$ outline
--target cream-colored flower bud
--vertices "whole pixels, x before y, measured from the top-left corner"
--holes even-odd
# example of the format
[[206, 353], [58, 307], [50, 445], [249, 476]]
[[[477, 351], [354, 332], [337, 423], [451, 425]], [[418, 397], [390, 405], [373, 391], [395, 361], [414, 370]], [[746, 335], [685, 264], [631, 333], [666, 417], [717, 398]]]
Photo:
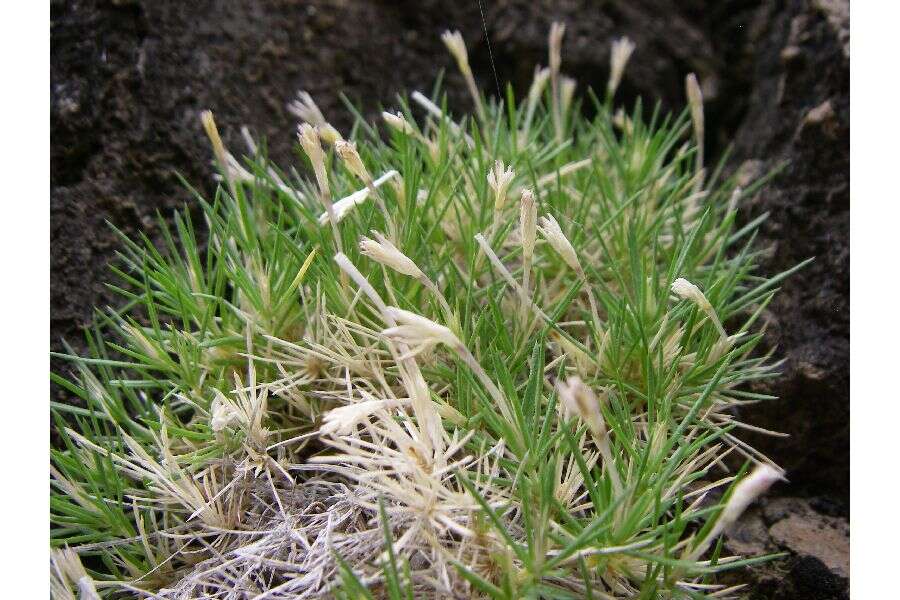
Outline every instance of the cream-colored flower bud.
[[372, 231], [375, 240], [362, 236], [359, 246], [362, 254], [398, 272], [417, 279], [424, 277], [423, 273], [413, 261], [399, 250], [396, 246], [377, 231]]
[[561, 56], [561, 45], [565, 30], [565, 24], [554, 22], [551, 26], [549, 37], [549, 62], [551, 86], [552, 115], [556, 142], [561, 144], [563, 133], [563, 127], [562, 110], [560, 100], [560, 78]]
[[297, 94], [297, 98], [287, 105], [288, 110], [303, 122], [307, 122], [316, 127], [326, 124], [324, 116], [308, 92], [301, 90]]
[[340, 140], [335, 143], [334, 148], [344, 163], [351, 172], [362, 181], [368, 185], [373, 181], [367, 169], [361, 159], [354, 143]]
[[561, 257], [568, 266], [580, 274], [581, 272], [581, 267], [575, 250], [568, 239], [563, 233], [557, 221], [553, 216], [548, 214], [539, 219], [538, 231], [543, 235], [548, 242]]
[[701, 89], [696, 77], [693, 73], [689, 73], [685, 79], [687, 97], [693, 125], [697, 150], [695, 171], [697, 178], [694, 185], [694, 191], [696, 192], [702, 189], [705, 176], [704, 165], [704, 145], [705, 127], [704, 120], [703, 99]]
[[462, 35], [458, 30], [452, 32], [448, 30], [441, 35], [441, 39], [456, 61], [460, 70], [465, 74], [471, 71], [469, 64], [466, 46]]
[[228, 162], [225, 148], [218, 131], [212, 112], [208, 110], [201, 112], [201, 120], [206, 133], [210, 141], [216, 158], [221, 168], [227, 171]]
[[323, 197], [330, 200], [330, 189], [327, 176], [325, 164], [325, 155], [320, 143], [320, 139], [317, 129], [309, 123], [302, 123], [298, 128], [298, 138], [302, 148], [309, 159], [314, 171], [319, 189]]
[[565, 23], [552, 22], [549, 37], [549, 67], [552, 73], [558, 73], [561, 66], [561, 46], [563, 37], [565, 33], [566, 27]]
[[689, 107], [692, 119], [696, 131], [702, 133], [704, 125], [703, 98], [700, 86], [696, 76], [693, 72], [686, 76], [685, 84]]
[[520, 203], [520, 232], [523, 250], [523, 256], [530, 258], [533, 254], [536, 238], [537, 212], [537, 208], [533, 191], [529, 187], [522, 191]]
[[755, 468], [753, 472], [740, 481], [735, 487], [730, 498], [713, 526], [704, 537], [685, 558], [690, 561], [697, 560], [711, 545], [717, 537], [737, 520], [750, 504], [769, 489], [776, 481], [784, 479], [782, 471], [768, 464], [761, 464]]
[[300, 121], [309, 123], [316, 128], [322, 140], [331, 145], [342, 138], [339, 132], [327, 121], [309, 93], [301, 90], [297, 93], [297, 98], [287, 106], [289, 112], [298, 117]]
[[635, 44], [627, 37], [623, 37], [612, 41], [610, 60], [610, 74], [607, 87], [607, 92], [610, 97], [614, 95], [621, 81], [626, 66], [635, 48]]
[[475, 104], [478, 117], [483, 121], [485, 120], [485, 113], [481, 99], [481, 95], [474, 78], [469, 62], [465, 43], [459, 31], [445, 31], [441, 37], [448, 49], [454, 57], [463, 76], [469, 92], [472, 97]]
[[559, 397], [569, 413], [579, 416], [587, 425], [596, 440], [603, 440], [607, 432], [606, 424], [601, 412], [599, 400], [595, 393], [577, 376], [570, 376], [565, 383], [557, 382], [556, 386]]
[[382, 331], [385, 336], [405, 342], [411, 345], [422, 346], [431, 346], [441, 343], [455, 348], [461, 346], [461, 342], [449, 328], [438, 324], [420, 315], [395, 307], [387, 307], [384, 312], [396, 321], [397, 326], [386, 329]]
[[[678, 278], [672, 283], [671, 290], [679, 297], [693, 302], [710, 318], [720, 335], [725, 344], [729, 343], [728, 336], [714, 308], [700, 289], [694, 284], [683, 278]], [[721, 346], [713, 350], [720, 354], [726, 350], [726, 346]]]
[[415, 131], [409, 122], [408, 123], [401, 113], [391, 113], [386, 111], [381, 113], [385, 122], [391, 127], [407, 135], [414, 135]]
[[683, 278], [678, 278], [671, 284], [671, 291], [676, 294], [679, 298], [694, 302], [699, 308], [705, 312], [709, 311], [712, 307], [710, 303], [698, 286]]
[[782, 472], [768, 464], [759, 464], [752, 473], [743, 478], [735, 487], [731, 496], [723, 510], [719, 518], [721, 529], [727, 527], [735, 522], [751, 503], [761, 496], [776, 482], [784, 479]]
[[230, 192], [234, 195], [236, 194], [233, 175], [229, 166], [228, 155], [218, 131], [212, 112], [208, 110], [201, 112], [201, 120], [206, 133], [211, 143], [215, 157], [219, 167], [222, 171]]
[[489, 186], [494, 193], [495, 211], [499, 212], [506, 203], [507, 191], [515, 175], [514, 171], [510, 167], [506, 167], [501, 160], [496, 160], [493, 167], [487, 174], [487, 181]]

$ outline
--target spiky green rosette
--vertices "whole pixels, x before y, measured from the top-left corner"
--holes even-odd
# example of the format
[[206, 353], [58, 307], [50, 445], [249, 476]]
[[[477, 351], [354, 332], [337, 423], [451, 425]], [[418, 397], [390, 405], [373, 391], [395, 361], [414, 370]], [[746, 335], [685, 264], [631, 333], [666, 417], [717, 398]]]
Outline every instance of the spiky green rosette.
[[[702, 138], [702, 106], [696, 81], [689, 82], [690, 110], [677, 117], [613, 111], [613, 95], [632, 46], [617, 40], [605, 100], [573, 101], [574, 82], [559, 73], [560, 28], [553, 29], [549, 70], [539, 70], [523, 104], [476, 98], [477, 116], [454, 121], [438, 98], [415, 93], [378, 128], [359, 119], [346, 142], [304, 94], [291, 107], [302, 118], [297, 155], [311, 167], [311, 180], [275, 167], [247, 134], [248, 154], [239, 160], [224, 147], [210, 113], [203, 115], [222, 183], [213, 199], [196, 198], [205, 219], [201, 245], [187, 211], [161, 223], [165, 246], [124, 238], [112, 288], [124, 298], [121, 308], [99, 312], [87, 357], [70, 356], [76, 377], [53, 379], [83, 401], [83, 407], [53, 404], [61, 445], [52, 451], [51, 572], [57, 598], [153, 594], [160, 598], [296, 598], [301, 597], [680, 598], [731, 595], [713, 574], [761, 559], [720, 555], [719, 535], [781, 472], [741, 440], [734, 408], [768, 398], [747, 390], [747, 382], [773, 377], [772, 365], [752, 352], [762, 337], [757, 322], [783, 274], [769, 279], [756, 274], [752, 239], [759, 220], [736, 229], [736, 211], [744, 192], [705, 168], [695, 139]], [[445, 37], [468, 82], [471, 76], [462, 39]], [[728, 470], [728, 455], [759, 465], [750, 476]]]

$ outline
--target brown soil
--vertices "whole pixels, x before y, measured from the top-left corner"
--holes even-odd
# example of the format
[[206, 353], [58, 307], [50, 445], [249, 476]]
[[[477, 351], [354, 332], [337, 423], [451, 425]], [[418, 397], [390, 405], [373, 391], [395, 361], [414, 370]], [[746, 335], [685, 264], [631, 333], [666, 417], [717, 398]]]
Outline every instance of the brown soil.
[[[103, 284], [117, 244], [105, 220], [130, 233], [157, 235], [155, 212], [165, 215], [192, 201], [175, 176], [177, 171], [194, 185], [209, 191], [209, 152], [198, 120], [201, 109], [213, 108], [226, 140], [238, 146], [238, 125], [246, 124], [269, 143], [270, 154], [280, 163], [290, 162], [293, 119], [284, 106], [298, 88], [312, 93], [327, 116], [341, 127], [350, 122], [338, 96], [341, 92], [375, 116], [380, 105], [392, 105], [397, 92], [431, 87], [437, 69], [452, 67], [438, 36], [447, 27], [463, 30], [479, 82], [486, 90], [496, 87], [477, 0], [454, 4], [437, 1], [275, 0], [264, 2], [157, 2], [133, 0], [51, 1], [51, 347], [59, 350], [61, 337], [81, 349], [81, 328], [90, 322], [92, 308], [113, 301]], [[585, 84], [602, 90], [608, 70], [610, 37], [626, 34], [638, 45], [621, 89], [621, 101], [658, 98], [665, 109], [683, 106], [683, 75], [694, 70], [704, 83], [711, 155], [734, 143], [729, 168], [757, 175], [787, 160], [786, 170], [745, 207], [747, 219], [767, 210], [773, 213], [759, 240], [772, 248], [761, 269], [773, 274], [813, 255], [817, 261], [786, 282], [768, 314], [771, 342], [786, 360], [783, 377], [767, 390], [784, 398], [747, 412], [748, 421], [792, 433], [792, 438], [752, 440], [789, 470], [789, 493], [825, 498], [836, 514], [846, 516], [849, 506], [849, 7], [848, 0], [747, 0], [660, 2], [633, 0], [543, 2], [484, 0], [486, 26], [499, 79], [525, 90], [535, 62], [546, 63], [546, 34], [553, 19], [568, 23], [563, 68]], [[788, 576], [816, 582], [816, 558], [793, 551], [797, 559]], [[453, 68], [448, 70], [451, 106], [469, 109], [461, 81]], [[763, 584], [757, 597], [833, 597], [769, 594]]]

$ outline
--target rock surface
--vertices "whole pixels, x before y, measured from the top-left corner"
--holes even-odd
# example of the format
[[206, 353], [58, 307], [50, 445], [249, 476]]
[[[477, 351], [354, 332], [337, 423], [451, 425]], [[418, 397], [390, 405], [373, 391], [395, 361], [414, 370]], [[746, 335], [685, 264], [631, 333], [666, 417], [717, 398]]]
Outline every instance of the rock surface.
[[762, 7], [749, 24], [748, 45], [757, 49], [747, 113], [735, 134], [734, 164], [761, 174], [785, 164], [783, 172], [746, 205], [749, 217], [767, 210], [772, 215], [762, 229], [760, 243], [772, 250], [762, 267], [773, 275], [813, 256], [815, 261], [786, 282], [765, 316], [769, 326], [767, 340], [786, 361], [781, 379], [762, 391], [779, 395], [783, 400], [761, 405], [743, 415], [749, 422], [791, 434], [788, 440], [747, 439], [759, 447], [766, 447], [773, 458], [788, 470], [792, 493], [830, 493], [842, 499], [849, 512], [849, 57], [845, 52], [847, 22], [838, 17], [846, 13], [847, 3], [821, 0], [813, 3], [794, 1]]
[[[760, 506], [750, 509], [728, 534], [725, 547], [731, 553], [747, 556], [784, 552], [789, 555], [786, 559], [761, 565], [749, 572], [749, 578], [753, 584], [752, 599], [843, 599], [849, 597], [849, 571], [850, 559], [849, 526], [846, 519], [827, 513], [831, 508], [819, 500], [787, 497], [762, 502]], [[736, 576], [736, 580], [746, 583], [747, 577]]]
[[[438, 37], [448, 26], [464, 31], [477, 79], [484, 90], [496, 87], [492, 63], [499, 78], [524, 91], [536, 62], [546, 63], [546, 34], [553, 19], [568, 22], [562, 67], [585, 85], [602, 88], [608, 72], [610, 38], [626, 34], [638, 44], [618, 99], [629, 105], [635, 97], [658, 98], [666, 110], [683, 106], [683, 75], [696, 71], [704, 85], [709, 155], [716, 156], [733, 142], [730, 169], [758, 175], [785, 163], [783, 172], [742, 208], [746, 220], [766, 210], [772, 213], [759, 242], [772, 248], [760, 268], [774, 274], [814, 255], [817, 260], [785, 283], [768, 311], [769, 341], [786, 360], [783, 378], [763, 391], [783, 397], [742, 414], [749, 422], [790, 433], [790, 439], [759, 438], [751, 441], [788, 469], [791, 494], [825, 496], [836, 518], [848, 515], [849, 503], [849, 1], [845, 0], [728, 0], [720, 2], [610, 1], [599, 6], [585, 0], [534, 3], [523, 0], [485, 2], [484, 29], [477, 2], [449, 3], [432, 0], [386, 2], [273, 0], [266, 2], [153, 2], [141, 0], [52, 0], [51, 5], [51, 347], [59, 350], [61, 337], [82, 349], [80, 329], [90, 322], [92, 305], [103, 306], [113, 299], [103, 285], [116, 244], [105, 220], [130, 234], [140, 231], [156, 238], [155, 215], [192, 203], [175, 174], [209, 192], [210, 155], [198, 120], [201, 109], [214, 109], [226, 143], [238, 144], [238, 125], [246, 124], [269, 144], [270, 155], [283, 164], [291, 161], [294, 120], [284, 106], [298, 88], [311, 92], [329, 119], [343, 127], [350, 121], [337, 93], [342, 92], [375, 116], [380, 103], [390, 107], [399, 91], [431, 88], [437, 69], [446, 68], [451, 107], [469, 109], [462, 83]], [[794, 513], [766, 534], [796, 554], [782, 570], [758, 579], [758, 598], [842, 598], [843, 564], [811, 553], [811, 548], [833, 542], [839, 525], [811, 529]]]

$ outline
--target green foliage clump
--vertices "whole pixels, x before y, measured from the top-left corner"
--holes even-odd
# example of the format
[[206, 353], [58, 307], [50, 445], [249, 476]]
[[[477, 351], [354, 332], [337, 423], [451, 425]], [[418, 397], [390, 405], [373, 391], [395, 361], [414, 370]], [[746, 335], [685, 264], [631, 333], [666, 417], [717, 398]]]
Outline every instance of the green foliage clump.
[[[737, 206], [763, 182], [742, 191], [717, 168], [708, 173], [693, 137], [702, 137], [702, 108], [690, 83], [692, 111], [668, 117], [637, 104], [629, 116], [613, 109], [613, 95], [629, 52], [620, 40], [606, 97], [574, 101], [574, 84], [555, 69], [537, 71], [532, 90], [520, 106], [510, 89], [504, 102], [476, 97], [477, 117], [452, 120], [437, 87], [430, 99], [416, 92], [379, 128], [358, 118], [346, 141], [304, 94], [292, 106], [302, 119], [297, 156], [312, 167], [313, 181], [278, 169], [248, 135], [248, 154], [239, 160], [225, 149], [210, 114], [203, 115], [223, 184], [211, 200], [195, 194], [204, 219], [201, 244], [188, 210], [160, 223], [165, 245], [123, 237], [113, 287], [123, 305], [98, 312], [88, 357], [70, 356], [76, 377], [52, 379], [83, 401], [83, 407], [53, 404], [60, 444], [51, 451], [51, 568], [57, 596], [150, 591], [160, 597], [301, 597], [680, 598], [729, 595], [736, 590], [715, 583], [715, 573], [762, 559], [721, 556], [718, 535], [778, 473], [773, 466], [729, 472], [726, 454], [766, 466], [770, 461], [740, 440], [735, 407], [770, 398], [748, 390], [747, 383], [776, 375], [767, 357], [753, 353], [763, 335], [757, 321], [786, 273], [768, 279], [756, 273], [753, 238], [762, 218], [737, 227]], [[451, 35], [447, 41], [469, 79], [465, 49]]]

